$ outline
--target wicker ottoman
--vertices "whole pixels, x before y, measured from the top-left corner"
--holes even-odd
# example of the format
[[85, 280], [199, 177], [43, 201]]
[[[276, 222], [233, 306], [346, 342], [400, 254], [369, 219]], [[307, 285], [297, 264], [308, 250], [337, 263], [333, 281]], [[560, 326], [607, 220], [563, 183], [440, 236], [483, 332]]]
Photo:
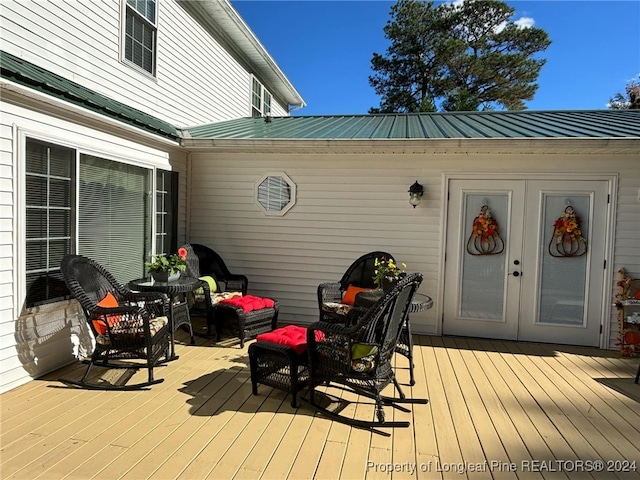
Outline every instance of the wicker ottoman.
[[245, 313], [242, 307], [236, 306], [222, 302], [215, 304], [212, 308], [217, 340], [221, 338], [220, 334], [223, 326], [226, 320], [231, 320], [237, 323], [238, 336], [240, 340], [240, 347], [244, 348], [244, 342], [246, 338], [255, 338], [258, 334], [274, 330], [277, 326], [277, 320], [279, 308], [279, 303], [273, 299], [273, 307], [256, 309]]
[[[292, 397], [291, 406], [297, 409], [297, 393], [308, 384], [308, 360], [306, 348], [306, 327], [287, 326], [259, 336], [256, 342], [251, 344], [248, 348], [253, 395], [257, 395], [257, 384], [264, 384], [291, 393]], [[288, 335], [289, 339], [298, 338], [298, 340], [289, 341], [290, 345], [270, 341], [269, 338], [280, 337], [284, 334]]]

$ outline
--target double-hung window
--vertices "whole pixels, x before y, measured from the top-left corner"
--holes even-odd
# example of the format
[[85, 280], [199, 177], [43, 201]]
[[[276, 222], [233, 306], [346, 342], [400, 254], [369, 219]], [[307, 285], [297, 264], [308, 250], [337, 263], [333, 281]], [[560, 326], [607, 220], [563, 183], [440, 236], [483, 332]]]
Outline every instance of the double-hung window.
[[[60, 261], [64, 255], [75, 252], [93, 259], [105, 266], [122, 284], [145, 275], [145, 262], [150, 260], [154, 235], [156, 240], [156, 252], [165, 254], [168, 247], [175, 251], [176, 223], [177, 173], [143, 167], [87, 154], [75, 149], [27, 138], [26, 144], [25, 193], [25, 238], [26, 308], [63, 299], [69, 295], [60, 273]], [[156, 224], [154, 233], [152, 221], [155, 182]]]
[[157, 10], [156, 0], [126, 0], [125, 9], [124, 56], [125, 59], [152, 75], [156, 75], [157, 26]]

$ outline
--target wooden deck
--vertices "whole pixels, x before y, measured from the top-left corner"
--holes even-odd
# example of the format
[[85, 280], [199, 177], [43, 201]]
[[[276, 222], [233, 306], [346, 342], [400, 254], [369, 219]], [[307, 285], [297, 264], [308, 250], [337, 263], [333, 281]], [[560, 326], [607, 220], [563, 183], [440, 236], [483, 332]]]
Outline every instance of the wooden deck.
[[[179, 332], [178, 359], [156, 370], [164, 382], [146, 391], [126, 392], [88, 391], [64, 386], [56, 380], [60, 375], [80, 375], [83, 368], [79, 363], [1, 395], [1, 479], [12, 479], [266, 479], [373, 479], [434, 478], [473, 479], [640, 478], [640, 386], [632, 383], [639, 359], [620, 358], [616, 352], [572, 347], [463, 338], [415, 336], [416, 386], [403, 386], [408, 396], [429, 398], [428, 405], [414, 405], [410, 414], [387, 408], [387, 418], [410, 419], [411, 428], [391, 430], [388, 437], [336, 423], [315, 414], [307, 405], [293, 410], [285, 393], [261, 385], [258, 397], [251, 394], [247, 352], [232, 341], [217, 345], [200, 338], [195, 346], [185, 345], [187, 337]], [[370, 403], [350, 405], [342, 413], [354, 415], [371, 415]], [[397, 358], [399, 382], [408, 383], [407, 359]]]

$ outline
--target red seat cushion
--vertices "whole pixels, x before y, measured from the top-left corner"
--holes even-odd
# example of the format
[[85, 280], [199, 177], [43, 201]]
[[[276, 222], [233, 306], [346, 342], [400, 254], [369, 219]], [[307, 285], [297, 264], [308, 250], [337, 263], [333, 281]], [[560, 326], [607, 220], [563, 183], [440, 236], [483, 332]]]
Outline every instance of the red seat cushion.
[[256, 338], [257, 341], [270, 342], [288, 346], [293, 349], [295, 353], [300, 354], [306, 350], [307, 346], [306, 334], [308, 330], [304, 327], [293, 325], [289, 325], [284, 327], [278, 328], [272, 331], [260, 334]]
[[266, 308], [274, 308], [274, 301], [269, 298], [263, 298], [251, 295], [246, 295], [241, 297], [235, 297], [221, 300], [220, 304], [221, 303], [229, 304], [238, 307], [242, 308], [245, 313], [247, 313], [254, 310], [258, 310]]

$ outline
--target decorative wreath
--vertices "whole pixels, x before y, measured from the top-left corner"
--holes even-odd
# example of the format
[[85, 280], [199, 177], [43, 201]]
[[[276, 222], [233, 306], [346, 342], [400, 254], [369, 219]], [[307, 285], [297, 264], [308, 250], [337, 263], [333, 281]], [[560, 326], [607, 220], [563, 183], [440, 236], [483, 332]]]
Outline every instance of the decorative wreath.
[[581, 226], [581, 220], [571, 206], [567, 206], [563, 214], [554, 222], [554, 231], [549, 244], [549, 252], [552, 257], [571, 257], [584, 255], [587, 251], [587, 245], [586, 241], [582, 235]]
[[496, 220], [492, 216], [491, 212], [487, 205], [483, 205], [477, 216], [473, 221], [472, 232], [467, 242], [466, 247], [467, 252], [471, 255], [495, 255], [504, 252], [504, 243], [499, 233], [499, 226]]

